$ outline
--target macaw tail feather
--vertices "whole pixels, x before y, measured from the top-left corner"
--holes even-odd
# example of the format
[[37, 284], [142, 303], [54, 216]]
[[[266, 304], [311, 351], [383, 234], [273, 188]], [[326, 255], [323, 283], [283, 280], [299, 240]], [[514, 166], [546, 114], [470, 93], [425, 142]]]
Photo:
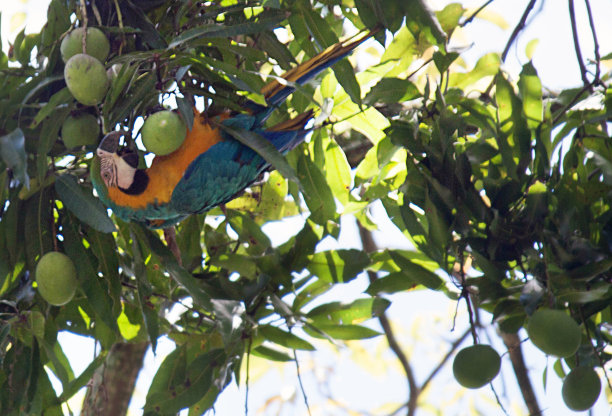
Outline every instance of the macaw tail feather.
[[284, 101], [296, 88], [290, 84], [303, 84], [307, 82], [325, 69], [328, 68], [346, 56], [354, 49], [377, 32], [377, 30], [373, 30], [368, 32], [362, 32], [350, 38], [333, 45], [313, 57], [284, 73], [281, 78], [288, 82], [280, 80], [275, 80], [269, 83], [262, 88], [261, 92], [265, 97], [270, 107], [275, 107]]

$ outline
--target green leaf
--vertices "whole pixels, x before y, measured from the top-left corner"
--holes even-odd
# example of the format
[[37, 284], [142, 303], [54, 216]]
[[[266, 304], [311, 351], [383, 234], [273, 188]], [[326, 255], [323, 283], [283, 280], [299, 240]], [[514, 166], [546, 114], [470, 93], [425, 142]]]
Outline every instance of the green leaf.
[[528, 126], [533, 129], [537, 127], [542, 122], [543, 118], [542, 85], [535, 68], [531, 62], [527, 62], [523, 67], [519, 80], [519, 90], [523, 103], [523, 110], [527, 119]]
[[102, 351], [87, 367], [80, 375], [72, 380], [66, 385], [58, 399], [60, 402], [64, 402], [72, 397], [83, 387], [90, 381], [96, 369], [102, 365], [105, 361], [106, 357], [106, 351]]
[[436, 274], [413, 262], [398, 251], [394, 250], [389, 250], [389, 254], [398, 267], [405, 276], [412, 281], [425, 286], [431, 289], [436, 290], [440, 289], [444, 284], [444, 281]]
[[315, 325], [309, 325], [304, 327], [304, 330], [314, 337], [321, 338], [329, 338], [340, 340], [354, 340], [370, 338], [381, 335], [379, 332], [364, 326], [356, 325], [322, 324], [318, 323]]
[[345, 250], [323, 251], [314, 254], [310, 262], [307, 267], [309, 271], [323, 281], [337, 283], [345, 283], [355, 278], [358, 274], [362, 272], [369, 263], [369, 256], [364, 252], [360, 250], [350, 249]]
[[347, 59], [343, 59], [331, 66], [338, 81], [353, 102], [357, 103], [360, 107], [362, 102], [361, 97], [361, 89], [358, 81], [355, 75], [354, 69]]
[[370, 284], [366, 292], [371, 295], [375, 295], [381, 293], [394, 293], [414, 289], [418, 284], [418, 283], [402, 272], [394, 272], [377, 279]]
[[409, 80], [394, 78], [383, 78], [371, 89], [364, 99], [364, 104], [368, 105], [383, 104], [392, 104], [412, 100], [421, 96], [421, 94], [417, 87]]
[[253, 220], [249, 215], [241, 213], [237, 211], [232, 210], [227, 212], [227, 217], [229, 222], [232, 227], [240, 237], [241, 241], [248, 242], [249, 245], [248, 250], [249, 254], [258, 255], [262, 254], [271, 247], [271, 242], [269, 238]]
[[194, 112], [192, 104], [189, 100], [183, 97], [176, 97], [177, 106], [180, 114], [185, 122], [185, 123], [190, 131], [192, 127], [194, 122]]
[[147, 279], [144, 261], [139, 243], [132, 229], [131, 231], [132, 243], [132, 251], [134, 258], [134, 274], [136, 278], [139, 305], [152, 349], [155, 354], [157, 344], [157, 340], [159, 336], [159, 326], [157, 310], [151, 303], [149, 299], [153, 291], [150, 283]]
[[350, 192], [352, 188], [352, 180], [351, 169], [344, 152], [341, 147], [337, 145], [334, 141], [330, 141], [325, 150], [325, 163], [324, 167], [326, 179], [333, 194], [343, 205], [348, 204], [350, 199]]
[[285, 20], [288, 17], [284, 11], [276, 11], [273, 13], [268, 12], [265, 18], [262, 18], [257, 21], [249, 21], [235, 25], [209, 24], [202, 25], [183, 31], [170, 42], [167, 49], [173, 49], [191, 40], [198, 40], [205, 37], [227, 38], [240, 35], [253, 34], [276, 28], [281, 21]]
[[371, 297], [373, 298], [359, 299], [349, 303], [332, 302], [321, 305], [314, 308], [306, 314], [307, 317], [316, 321], [321, 320], [331, 320], [335, 323], [344, 324], [357, 324], [374, 317], [381, 316], [390, 305], [392, 303], [386, 299], [379, 297]]
[[[214, 369], [224, 358], [224, 354], [222, 350], [216, 349], [197, 356], [194, 360], [188, 363], [184, 371], [185, 377], [174, 377], [170, 379], [171, 383], [164, 386], [165, 388], [158, 392], [151, 393], [150, 388], [144, 408], [145, 412], [154, 411], [161, 414], [174, 414], [185, 408], [197, 403], [208, 391], [212, 387], [215, 380], [214, 373]], [[173, 367], [169, 370], [173, 373]]]
[[457, 52], [451, 52], [444, 54], [438, 51], [435, 51], [433, 57], [434, 62], [436, 67], [441, 74], [448, 70], [449, 66], [460, 56]]
[[34, 129], [59, 106], [61, 106], [72, 102], [74, 99], [67, 87], [65, 87], [60, 90], [52, 95], [47, 103], [39, 110], [30, 126], [30, 128]]
[[264, 345], [260, 345], [252, 350], [253, 355], [255, 355], [272, 361], [285, 362], [293, 361], [295, 359], [283, 351], [268, 347]]
[[266, 339], [275, 343], [291, 349], [304, 350], [312, 351], [316, 349], [308, 342], [298, 337], [292, 333], [284, 331], [277, 327], [270, 325], [263, 325], [258, 328], [258, 332]]
[[423, 0], [411, 0], [403, 3], [404, 7], [404, 11], [406, 18], [406, 25], [409, 29], [416, 37], [422, 33], [428, 41], [432, 44], [444, 47], [447, 39], [446, 34], [438, 21], [436, 16], [429, 8]]
[[109, 217], [105, 208], [99, 199], [95, 198], [91, 192], [87, 191], [78, 183], [78, 179], [74, 176], [70, 174], [62, 174], [55, 180], [55, 188], [60, 198], [67, 208], [81, 220], [100, 232], [107, 233], [116, 231], [116, 227]]
[[308, 31], [318, 45], [318, 49], [322, 50], [337, 43], [338, 42], [338, 38], [329, 25], [318, 13], [315, 13], [309, 2], [297, 2], [297, 11], [302, 19]]
[[317, 223], [322, 225], [336, 216], [336, 205], [333, 194], [324, 176], [317, 166], [304, 154], [300, 154], [297, 167], [299, 177], [302, 188], [305, 201], [311, 213], [310, 218]]
[[0, 137], [0, 155], [8, 168], [12, 170], [16, 178], [28, 188], [29, 188], [29, 177], [27, 173], [27, 162], [25, 148], [25, 137], [21, 128], [17, 128], [6, 135]]
[[210, 297], [200, 286], [198, 282], [193, 275], [180, 266], [168, 248], [150, 230], [146, 230], [139, 226], [134, 224], [130, 224], [134, 233], [138, 236], [139, 240], [147, 245], [153, 253], [159, 257], [163, 266], [174, 279], [187, 290], [187, 291], [193, 298], [196, 303], [208, 310], [212, 310], [213, 306]]
[[89, 303], [96, 314], [97, 318], [104, 322], [114, 333], [114, 335], [119, 334], [116, 319], [117, 315], [113, 313], [112, 303], [109, 294], [109, 289], [106, 283], [97, 273], [91, 262], [91, 258], [84, 247], [82, 237], [77, 230], [77, 225], [70, 219], [63, 224], [63, 230], [64, 242], [66, 253], [74, 263], [77, 271], [79, 285], [87, 297]]

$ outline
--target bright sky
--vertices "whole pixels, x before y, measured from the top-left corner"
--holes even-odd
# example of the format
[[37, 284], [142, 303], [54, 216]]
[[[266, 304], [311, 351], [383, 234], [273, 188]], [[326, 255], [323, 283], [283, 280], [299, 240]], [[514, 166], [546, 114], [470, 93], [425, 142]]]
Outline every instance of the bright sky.
[[[324, 410], [316, 412], [316, 403], [324, 403], [326, 396], [320, 392], [328, 389], [331, 397], [347, 403], [354, 409], [371, 409], [389, 402], [402, 403], [406, 396], [405, 379], [385, 347], [384, 339], [378, 338], [361, 343], [367, 354], [355, 356], [355, 350], [336, 349], [321, 341], [315, 345], [322, 350], [311, 354], [299, 353], [301, 366], [305, 373], [303, 380], [315, 414], [326, 414]], [[465, 312], [459, 313], [457, 330], [452, 333], [450, 319], [456, 305], [438, 293], [422, 291], [395, 295], [388, 314], [396, 326], [398, 338], [412, 359], [418, 379], [422, 381], [448, 347], [448, 342], [460, 335], [466, 326]], [[510, 52], [504, 68], [516, 76], [527, 59], [525, 50], [528, 43], [534, 39], [538, 41], [534, 57], [534, 64], [546, 87], [556, 90], [578, 85], [580, 77], [572, 42], [566, 2], [546, 1], [543, 8], [529, 20], [529, 25]], [[488, 51], [501, 51], [528, 0], [498, 0], [493, 2], [483, 16], [490, 20], [477, 20], [454, 38], [453, 47], [470, 47], [462, 55], [469, 64]], [[257, 413], [267, 398], [277, 395], [277, 404], [286, 403], [281, 415], [307, 414], [298, 387], [294, 366], [267, 363], [253, 359], [252, 364], [252, 383], [249, 394], [249, 415], [272, 413]], [[455, 402], [456, 409], [476, 408], [490, 416], [503, 415], [488, 389], [467, 392], [461, 397], [448, 365], [438, 376], [424, 400], [432, 404]], [[7, 51], [7, 40], [12, 38], [27, 24], [27, 32], [38, 31], [45, 19], [47, 0], [1, 0], [2, 24], [2, 50]], [[560, 398], [560, 380], [550, 372], [546, 392], [543, 387], [542, 374], [547, 363], [544, 355], [527, 343], [523, 343], [537, 397], [548, 415], [570, 414]], [[130, 409], [130, 415], [139, 415], [152, 376], [163, 359], [175, 346], [163, 338], [159, 344], [156, 358], [148, 352]], [[609, 0], [592, 0], [601, 56], [612, 52], [612, 4]], [[94, 352], [93, 344], [90, 340], [64, 333], [60, 339], [77, 375], [86, 367]], [[511, 415], [518, 414], [522, 405], [508, 358], [503, 358], [502, 376], [494, 382], [499, 393], [509, 392], [501, 398]], [[231, 384], [219, 398], [215, 409], [219, 415], [244, 415], [245, 388]], [[383, 216], [381, 207], [374, 207], [373, 214], [381, 229], [375, 235], [380, 244], [409, 247], [400, 232]], [[575, 1], [582, 49], [585, 58], [593, 57], [593, 48], [583, 2]], [[366, 278], [338, 288], [326, 297], [325, 301], [357, 298], [367, 285]], [[359, 247], [355, 228], [343, 226], [355, 220], [345, 217], [339, 242], [328, 240], [325, 247]], [[265, 232], [274, 240], [284, 239], [288, 231], [301, 229], [301, 219], [267, 225]], [[592, 416], [605, 416], [611, 414], [602, 392]], [[79, 409], [82, 394], [71, 401], [71, 409]], [[432, 1], [432, 9], [438, 9], [451, 1]], [[461, 2], [469, 7], [479, 7], [481, 0]], [[495, 335], [491, 334], [496, 350], [504, 351]], [[433, 409], [420, 411], [419, 415], [436, 414]], [[503, 29], [491, 21], [507, 23]], [[268, 372], [258, 382], [256, 376]], [[549, 368], [555, 362], [549, 359]]]

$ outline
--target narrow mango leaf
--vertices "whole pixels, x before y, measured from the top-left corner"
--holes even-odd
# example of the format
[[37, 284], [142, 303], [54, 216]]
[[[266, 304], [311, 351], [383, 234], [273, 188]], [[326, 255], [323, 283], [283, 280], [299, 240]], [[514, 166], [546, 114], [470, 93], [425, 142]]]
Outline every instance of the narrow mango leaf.
[[37, 152], [37, 170], [38, 178], [40, 179], [44, 178], [47, 174], [49, 166], [49, 160], [47, 155], [59, 137], [59, 133], [63, 122], [69, 114], [70, 109], [68, 107], [56, 108], [50, 116], [43, 121], [38, 143]]
[[316, 165], [306, 155], [302, 154], [299, 157], [297, 166], [299, 179], [301, 184], [305, 201], [311, 213], [310, 218], [315, 222], [322, 225], [336, 216], [336, 205], [333, 194], [326, 181], [325, 177]]
[[338, 38], [329, 25], [317, 12], [316, 14], [307, 2], [297, 2], [297, 10], [305, 25], [308, 31], [318, 45], [320, 51], [338, 42]]
[[97, 230], [104, 233], [108, 233], [116, 231], [115, 225], [109, 217], [105, 208], [99, 199], [95, 198], [90, 191], [85, 191], [75, 176], [68, 174], [58, 176], [55, 182], [55, 188], [60, 198], [66, 207], [80, 220]]
[[157, 339], [159, 336], [159, 325], [157, 312], [154, 306], [150, 303], [149, 298], [152, 294], [152, 288], [150, 283], [147, 279], [145, 265], [139, 243], [137, 237], [131, 229], [132, 245], [132, 253], [134, 257], [134, 273], [136, 278], [138, 293], [139, 306], [151, 345], [153, 353], [155, 353], [157, 344]]
[[215, 319], [218, 325], [218, 330], [222, 337], [225, 345], [232, 345], [238, 341], [242, 335], [244, 327], [244, 319], [245, 309], [241, 302], [235, 300], [213, 299], [212, 301], [212, 310], [215, 315]]
[[99, 355], [95, 358], [79, 376], [75, 378], [67, 384], [58, 399], [61, 403], [69, 399], [73, 396], [83, 387], [84, 387], [94, 374], [95, 370], [103, 364], [105, 360], [107, 352], [102, 350]]
[[269, 238], [253, 220], [250, 216], [236, 211], [227, 211], [227, 217], [229, 222], [232, 227], [239, 235], [241, 240], [249, 243], [249, 248], [248, 250], [250, 254], [261, 254], [271, 247], [271, 242]]
[[16, 129], [5, 135], [0, 137], [0, 155], [3, 161], [9, 169], [11, 169], [16, 178], [29, 189], [29, 177], [27, 173], [27, 162], [25, 148], [25, 137], [23, 131], [19, 128]]
[[[498, 117], [502, 134], [497, 134], [498, 142], [502, 155], [502, 159], [507, 169], [510, 169], [514, 164], [514, 160], [519, 160], [517, 166], [520, 172], [509, 171], [510, 176], [515, 177], [520, 173], [521, 177], [525, 181], [523, 173], [531, 159], [531, 135], [524, 112], [524, 106], [521, 100], [516, 94], [512, 86], [500, 72], [497, 77], [495, 99], [498, 106]], [[510, 161], [510, 157], [507, 153], [512, 152], [513, 161]], [[509, 141], [506, 145], [506, 135]], [[507, 150], [508, 145], [511, 149]]]
[[418, 284], [418, 283], [402, 272], [393, 272], [372, 282], [366, 291], [369, 295], [374, 295], [382, 293], [394, 293], [414, 289]]
[[324, 167], [326, 179], [333, 194], [343, 205], [348, 204], [350, 198], [349, 194], [352, 188], [352, 180], [351, 169], [345, 154], [343, 150], [334, 141], [330, 141], [325, 150], [325, 163]]
[[332, 66], [335, 77], [354, 103], [357, 103], [360, 107], [362, 103], [361, 96], [361, 89], [354, 72], [355, 70], [347, 59], [343, 59]]
[[495, 53], [489, 53], [480, 58], [473, 69], [467, 73], [462, 73], [454, 72], [449, 77], [449, 86], [458, 87], [456, 88], [464, 89], [475, 83], [485, 77], [495, 75], [499, 70], [501, 62], [499, 54]]
[[30, 126], [30, 128], [34, 129], [59, 106], [66, 104], [71, 103], [74, 99], [67, 87], [60, 90], [51, 96], [49, 100], [38, 112]]
[[234, 25], [212, 24], [201, 25], [185, 31], [171, 40], [168, 49], [172, 49], [194, 39], [198, 40], [203, 37], [210, 37], [225, 38], [240, 35], [259, 33], [268, 30], [273, 29], [279, 25], [279, 23], [288, 17], [284, 11], [280, 11], [273, 13], [268, 12], [266, 17], [254, 21], [250, 21]]
[[543, 118], [542, 85], [536, 70], [531, 61], [524, 65], [519, 78], [519, 90], [523, 103], [523, 110], [527, 119], [528, 128], [534, 129], [542, 122]]
[[177, 97], [176, 99], [177, 105], [179, 112], [183, 119], [188, 129], [191, 130], [194, 120], [194, 112], [192, 104], [189, 100], [183, 97]]
[[82, 242], [82, 238], [76, 229], [76, 224], [70, 218], [63, 226], [64, 243], [67, 255], [71, 258], [76, 267], [79, 285], [87, 297], [89, 303], [96, 314], [97, 318], [104, 322], [115, 334], [118, 334], [118, 328], [116, 320], [117, 315], [114, 314], [108, 288], [105, 281], [99, 277], [95, 269], [91, 263], [91, 259], [85, 249]]
[[256, 152], [273, 167], [281, 173], [286, 178], [295, 182], [301, 187], [301, 183], [292, 167], [287, 162], [283, 155], [274, 147], [274, 145], [260, 135], [249, 130], [230, 127], [224, 124], [219, 124], [219, 127], [225, 131], [231, 136], [243, 144]]
[[183, 286], [192, 297], [196, 303], [208, 310], [213, 310], [213, 305], [210, 298], [206, 292], [200, 287], [199, 283], [192, 274], [180, 266], [168, 248], [150, 230], [146, 230], [138, 226], [131, 224], [133, 232], [137, 235], [141, 242], [147, 244], [151, 251], [160, 258], [163, 266], [178, 283]]
[[332, 302], [321, 305], [308, 312], [306, 316], [316, 321], [321, 319], [334, 321], [335, 323], [346, 324], [357, 324], [374, 317], [381, 316], [390, 305], [390, 301], [386, 299], [378, 297], [371, 297], [373, 298], [358, 299], [350, 303]]
[[415, 99], [421, 96], [421, 94], [415, 84], [408, 80], [396, 78], [382, 78], [377, 84], [373, 86], [364, 99], [364, 104], [371, 106], [377, 104], [390, 104], [402, 102]]
[[109, 285], [111, 298], [113, 301], [113, 312], [118, 315], [121, 311], [121, 294], [122, 288], [118, 270], [119, 270], [119, 261], [117, 244], [112, 234], [108, 233], [103, 233], [93, 230], [88, 230], [87, 234], [92, 251], [98, 260], [98, 268], [102, 273]]
[[444, 47], [446, 40], [446, 34], [439, 23], [435, 14], [429, 9], [424, 0], [411, 0], [403, 3], [404, 7], [404, 11], [406, 18], [406, 25], [414, 35], [422, 33], [428, 41], [432, 44]]
[[282, 351], [262, 345], [260, 345], [252, 350], [252, 353], [257, 356], [273, 361], [282, 362], [287, 362], [295, 360], [293, 357]]
[[168, 390], [174, 385], [185, 379], [187, 363], [187, 344], [182, 344], [165, 357], [152, 380], [147, 394], [145, 408], [147, 408], [150, 401], [157, 397], [163, 396], [164, 394], [168, 394]]
[[310, 272], [315, 275], [321, 280], [332, 283], [347, 282], [355, 278], [358, 274], [362, 272], [369, 263], [369, 259], [368, 254], [360, 250], [348, 249], [346, 250], [338, 250], [326, 251], [315, 253], [307, 267]]
[[382, 334], [381, 333], [370, 328], [358, 325], [318, 324], [314, 325], [309, 325], [304, 327], [304, 330], [314, 337], [321, 338], [330, 338], [340, 340], [354, 340], [371, 338]]
[[402, 272], [408, 279], [434, 290], [438, 290], [445, 282], [436, 274], [413, 262], [398, 251], [393, 251], [389, 251], [390, 256]]
[[282, 69], [289, 70], [294, 63], [295, 65], [295, 59], [284, 44], [279, 41], [277, 37], [268, 32], [261, 32], [258, 37], [258, 43], [267, 54], [277, 62]]
[[285, 347], [292, 349], [312, 351], [316, 349], [308, 342], [298, 337], [292, 333], [284, 331], [277, 327], [269, 325], [261, 325], [258, 329], [261, 335], [268, 340]]
[[208, 391], [212, 387], [215, 380], [214, 373], [215, 368], [224, 358], [224, 351], [217, 349], [202, 354], [197, 357], [187, 365], [184, 379], [179, 379], [175, 378], [175, 383], [169, 386], [166, 391], [147, 396], [147, 400], [144, 408], [146, 413], [153, 410], [161, 414], [174, 414], [185, 408], [197, 403]]

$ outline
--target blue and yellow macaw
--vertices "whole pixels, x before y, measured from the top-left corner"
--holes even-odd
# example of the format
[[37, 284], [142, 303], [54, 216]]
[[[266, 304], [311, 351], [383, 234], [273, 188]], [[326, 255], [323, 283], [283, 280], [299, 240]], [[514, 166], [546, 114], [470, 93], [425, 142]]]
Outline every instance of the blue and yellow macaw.
[[292, 84], [303, 84], [350, 53], [355, 48], [374, 33], [363, 33], [332, 46], [317, 55], [283, 74], [282, 78], [290, 83], [274, 81], [264, 86], [262, 91], [267, 103], [267, 107], [256, 105], [246, 113], [237, 114], [225, 113], [211, 120], [196, 111], [193, 124], [181, 146], [171, 154], [154, 158], [149, 169], [138, 169], [138, 157], [134, 150], [119, 147], [119, 141], [124, 132], [116, 131], [107, 134], [98, 147], [91, 169], [91, 179], [99, 197], [120, 218], [126, 221], [140, 222], [151, 228], [166, 228], [179, 222], [191, 214], [202, 213], [233, 198], [251, 184], [269, 166], [263, 158], [254, 151], [228, 135], [217, 123], [255, 132], [267, 139], [283, 154], [289, 151], [303, 141], [308, 132], [304, 127], [312, 117], [312, 111], [301, 114], [295, 118], [266, 129], [262, 125], [272, 111], [294, 91]]

